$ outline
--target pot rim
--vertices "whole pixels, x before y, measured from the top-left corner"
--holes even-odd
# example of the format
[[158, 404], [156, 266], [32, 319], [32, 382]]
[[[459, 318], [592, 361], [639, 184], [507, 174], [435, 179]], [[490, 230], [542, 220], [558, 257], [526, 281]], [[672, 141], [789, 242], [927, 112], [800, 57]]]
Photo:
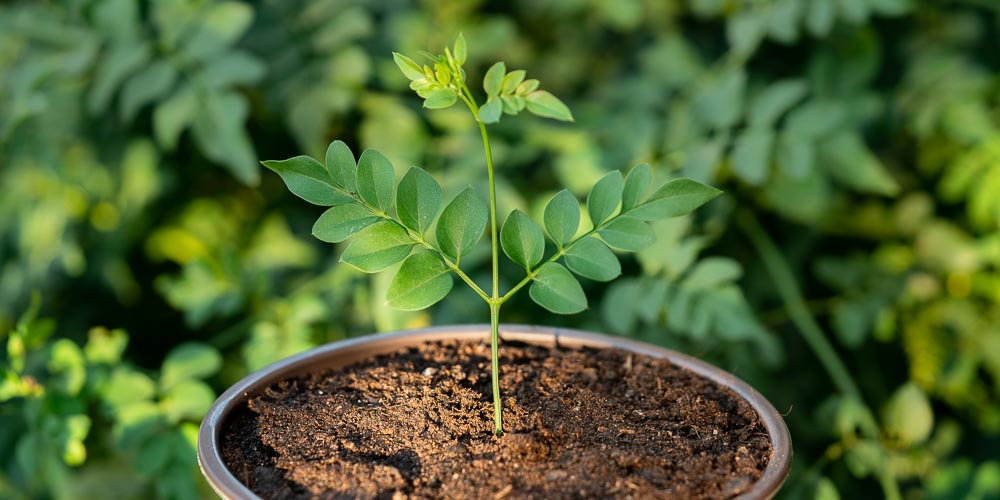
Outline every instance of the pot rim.
[[[219, 442], [225, 419], [233, 409], [275, 382], [309, 372], [314, 368], [350, 365], [369, 356], [393, 352], [397, 349], [431, 340], [455, 339], [466, 340], [489, 338], [490, 328], [489, 324], [469, 324], [396, 331], [351, 338], [322, 345], [278, 361], [246, 376], [226, 390], [211, 406], [200, 425], [197, 448], [198, 462], [203, 474], [216, 492], [223, 498], [238, 499], [255, 499], [259, 498], [230, 472], [223, 461]], [[500, 324], [501, 340], [570, 347], [616, 348], [657, 358], [665, 358], [674, 364], [731, 389], [750, 404], [760, 416], [772, 444], [772, 455], [763, 473], [750, 490], [736, 498], [742, 499], [767, 499], [774, 496], [790, 471], [792, 452], [790, 435], [782, 417], [768, 400], [750, 385], [722, 369], [693, 357], [672, 350], [631, 339], [566, 328], [526, 325]]]

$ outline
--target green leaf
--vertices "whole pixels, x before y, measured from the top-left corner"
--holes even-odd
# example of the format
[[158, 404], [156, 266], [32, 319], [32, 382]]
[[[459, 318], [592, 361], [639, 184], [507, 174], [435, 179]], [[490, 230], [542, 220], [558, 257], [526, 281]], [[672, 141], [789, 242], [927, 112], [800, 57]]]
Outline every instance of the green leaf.
[[786, 118], [784, 129], [805, 138], [818, 139], [828, 135], [841, 126], [847, 116], [842, 102], [832, 99], [818, 99], [809, 101], [793, 109]]
[[420, 66], [411, 59], [399, 53], [393, 52], [393, 57], [396, 64], [404, 75], [411, 81], [424, 80], [426, 76]]
[[53, 389], [57, 392], [73, 396], [77, 395], [83, 388], [87, 378], [86, 363], [83, 352], [73, 341], [64, 338], [56, 341], [51, 345], [46, 366], [51, 374], [58, 375], [47, 381], [46, 391]]
[[222, 357], [215, 348], [200, 342], [186, 342], [176, 347], [170, 351], [162, 365], [160, 383], [161, 389], [167, 389], [183, 380], [209, 377], [217, 372], [222, 367]]
[[479, 116], [480, 120], [487, 124], [498, 122], [502, 114], [503, 108], [503, 103], [501, 99], [495, 97], [491, 97], [479, 108]]
[[567, 252], [564, 257], [566, 265], [570, 270], [579, 275], [597, 281], [605, 282], [613, 280], [621, 274], [621, 267], [617, 258], [606, 244], [592, 237], [586, 237], [575, 243]]
[[541, 227], [528, 216], [518, 210], [514, 210], [508, 216], [501, 229], [500, 236], [501, 245], [505, 253], [512, 261], [529, 270], [542, 260], [544, 252], [545, 241]]
[[638, 251], [648, 247], [655, 242], [655, 235], [649, 225], [635, 217], [625, 216], [619, 216], [611, 221], [608, 225], [597, 232], [607, 244], [618, 249], [628, 251]]
[[397, 309], [411, 311], [423, 309], [436, 303], [445, 297], [450, 291], [453, 285], [453, 280], [449, 270], [438, 256], [428, 252], [421, 252], [410, 256], [404, 261], [397, 274], [389, 286], [387, 297], [388, 304]]
[[731, 158], [733, 173], [741, 179], [751, 185], [758, 186], [764, 183], [768, 176], [774, 142], [774, 132], [768, 128], [747, 128], [737, 138], [733, 150]]
[[545, 207], [543, 216], [546, 232], [559, 248], [571, 241], [578, 231], [580, 222], [580, 209], [577, 199], [568, 190], [564, 189], [555, 195]]
[[817, 484], [813, 497], [814, 500], [841, 500], [841, 498], [834, 482], [826, 477], [821, 477]]
[[617, 208], [622, 199], [623, 182], [621, 171], [615, 170], [602, 177], [593, 187], [587, 197], [587, 207], [592, 222], [595, 226], [599, 225], [607, 220]]
[[227, 167], [232, 174], [246, 184], [256, 184], [260, 178], [256, 166], [258, 157], [245, 127], [245, 123], [249, 110], [246, 98], [237, 92], [227, 92], [205, 92], [199, 94], [201, 101], [193, 123], [193, 136], [201, 151], [211, 160]]
[[459, 66], [463, 65], [466, 61], [467, 57], [467, 46], [466, 41], [463, 34], [461, 32], [456, 39], [454, 46], [454, 57], [455, 61]]
[[574, 119], [570, 110], [563, 102], [549, 92], [542, 90], [537, 90], [525, 95], [527, 111], [539, 116], [564, 121], [572, 122]]
[[651, 167], [646, 163], [642, 163], [633, 167], [626, 177], [622, 194], [622, 213], [627, 211], [644, 201], [646, 192], [651, 181], [652, 175]]
[[835, 0], [813, 0], [809, 5], [809, 9], [806, 15], [806, 26], [812, 35], [822, 38], [829, 34], [833, 27], [836, 19], [836, 7]]
[[88, 341], [84, 348], [84, 354], [89, 364], [104, 364], [113, 365], [119, 363], [128, 343], [128, 335], [124, 330], [120, 329], [109, 330], [103, 327], [95, 327], [88, 330]]
[[103, 403], [108, 406], [116, 413], [122, 408], [133, 403], [152, 399], [156, 393], [156, 385], [149, 377], [142, 373], [119, 365], [111, 374], [108, 380], [100, 386], [99, 392]]
[[689, 179], [682, 178], [669, 181], [658, 189], [647, 201], [627, 212], [627, 215], [643, 220], [653, 220], [684, 215], [692, 212], [700, 206], [722, 194], [720, 190]]
[[357, 191], [357, 165], [353, 154], [349, 147], [342, 141], [338, 140], [330, 143], [325, 155], [326, 168], [335, 185], [339, 186], [352, 193]]
[[528, 79], [519, 84], [515, 90], [515, 94], [522, 96], [526, 95], [537, 90], [540, 84], [539, 80], [535, 79]]
[[297, 196], [310, 203], [322, 206], [333, 206], [351, 202], [351, 198], [335, 188], [327, 170], [316, 160], [307, 156], [297, 156], [289, 159], [277, 161], [273, 160], [263, 161], [264, 166], [279, 174], [290, 191]]
[[510, 72], [504, 76], [502, 83], [501, 94], [505, 95], [514, 93], [516, 89], [524, 80], [526, 73], [524, 70], [516, 70]]
[[505, 64], [502, 62], [498, 62], [491, 66], [485, 75], [483, 85], [485, 91], [489, 97], [497, 97], [500, 93], [502, 89], [502, 84], [506, 71]]
[[392, 203], [394, 183], [394, 170], [389, 160], [377, 150], [367, 149], [362, 154], [358, 161], [357, 180], [358, 192], [363, 200], [382, 211], [387, 212]]
[[822, 142], [820, 146], [820, 153], [825, 160], [821, 163], [832, 177], [841, 183], [857, 191], [887, 196], [895, 196], [899, 190], [899, 185], [889, 173], [881, 162], [868, 148], [858, 133], [854, 132], [841, 132]]
[[556, 314], [573, 314], [585, 310], [587, 306], [587, 299], [580, 284], [565, 267], [557, 263], [549, 262], [540, 267], [536, 272], [529, 290], [530, 297], [539, 305]]
[[371, 226], [359, 234], [341, 256], [340, 260], [345, 263], [367, 273], [374, 273], [385, 269], [405, 259], [415, 243], [409, 236], [404, 228], [391, 221], [382, 221]]
[[181, 133], [192, 124], [198, 111], [199, 104], [194, 89], [187, 85], [174, 92], [168, 99], [159, 103], [155, 108], [153, 114], [154, 135], [158, 144], [169, 152], [175, 149]]
[[445, 87], [437, 89], [430, 92], [425, 99], [423, 106], [429, 109], [442, 109], [452, 106], [457, 100], [457, 94], [453, 89]]
[[207, 60], [224, 52], [242, 36], [251, 25], [254, 17], [254, 8], [248, 4], [234, 1], [211, 3], [206, 12], [202, 13], [198, 19], [197, 29], [185, 39], [184, 51], [193, 58], [200, 60]]
[[160, 406], [171, 422], [178, 422], [184, 420], [198, 420], [202, 418], [211, 406], [215, 399], [215, 395], [209, 386], [198, 380], [187, 379], [179, 382], [164, 393]]
[[122, 89], [120, 108], [120, 115], [123, 121], [127, 122], [132, 120], [140, 109], [144, 106], [162, 98], [174, 87], [179, 74], [171, 62], [166, 60], [160, 60], [147, 67], [130, 78]]
[[788, 79], [776, 82], [770, 85], [762, 91], [752, 100], [748, 114], [749, 123], [753, 126], [770, 127], [786, 112], [806, 95], [808, 88], [805, 82], [799, 79]]
[[814, 143], [810, 140], [791, 132], [785, 131], [779, 135], [776, 154], [776, 161], [779, 168], [790, 177], [796, 179], [801, 179], [805, 177], [812, 171], [816, 153]]
[[747, 76], [742, 67], [727, 68], [727, 69], [708, 80], [703, 85], [699, 85], [693, 99], [694, 110], [700, 120], [707, 125], [717, 128], [724, 128], [733, 125], [742, 115], [745, 89]]
[[150, 58], [151, 52], [147, 44], [136, 43], [115, 45], [107, 52], [97, 70], [88, 98], [88, 110], [91, 114], [96, 115], [105, 111], [115, 92], [123, 81], [136, 71], [144, 67]]
[[799, 0], [777, 0], [769, 7], [768, 34], [770, 38], [783, 44], [790, 45], [798, 40], [802, 15], [808, 4]]
[[330, 243], [338, 243], [344, 241], [356, 233], [381, 220], [382, 219], [363, 206], [357, 203], [347, 203], [327, 209], [317, 220], [313, 226], [312, 231], [313, 236], [322, 241]]
[[742, 268], [737, 262], [731, 259], [718, 257], [709, 257], [701, 260], [697, 264], [688, 274], [681, 283], [682, 287], [692, 290], [706, 290], [718, 287], [731, 282], [739, 278], [742, 274]]
[[248, 52], [239, 50], [229, 52], [206, 64], [204, 69], [200, 74], [200, 82], [208, 87], [219, 88], [237, 85], [250, 85], [260, 80], [266, 72], [266, 66], [257, 58]]
[[476, 191], [472, 187], [468, 187], [460, 193], [445, 207], [438, 221], [436, 230], [437, 242], [442, 252], [457, 262], [472, 250], [483, 235], [489, 215], [488, 209]]
[[437, 215], [442, 203], [442, 190], [434, 178], [421, 168], [415, 166], [410, 168], [400, 181], [397, 187], [396, 198], [396, 207], [399, 219], [407, 228], [421, 234], [431, 225]]
[[171, 440], [160, 438], [158, 439], [152, 439], [142, 444], [133, 459], [133, 466], [136, 472], [145, 476], [153, 476], [160, 472], [164, 466], [171, 458], [170, 453]]
[[752, 54], [756, 50], [764, 36], [769, 13], [766, 9], [748, 8], [731, 16], [727, 19], [726, 30], [727, 38], [735, 53], [746, 55]]
[[934, 413], [927, 395], [914, 383], [910, 382], [903, 385], [897, 389], [887, 403], [883, 413], [883, 419], [886, 432], [902, 446], [907, 447], [919, 444], [927, 440], [933, 429]]

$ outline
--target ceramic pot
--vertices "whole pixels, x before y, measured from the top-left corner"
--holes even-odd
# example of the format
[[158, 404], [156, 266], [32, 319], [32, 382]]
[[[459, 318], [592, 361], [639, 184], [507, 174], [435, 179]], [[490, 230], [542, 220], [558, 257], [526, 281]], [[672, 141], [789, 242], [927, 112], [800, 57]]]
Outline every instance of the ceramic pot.
[[[277, 362], [247, 376], [224, 392], [210, 408], [200, 427], [198, 442], [198, 459], [202, 472], [217, 493], [226, 499], [254, 499], [259, 498], [230, 472], [223, 461], [220, 447], [224, 423], [230, 412], [278, 381], [312, 372], [353, 364], [376, 355], [389, 353], [426, 342], [453, 339], [470, 341], [489, 340], [490, 325], [465, 325], [411, 330], [353, 338], [321, 346]], [[744, 399], [757, 411], [772, 443], [772, 455], [761, 477], [740, 499], [769, 499], [776, 494], [789, 472], [792, 453], [788, 430], [780, 414], [758, 391], [729, 373], [702, 361], [680, 353], [634, 340], [575, 330], [545, 327], [516, 325], [500, 325], [501, 341], [515, 341], [533, 344], [565, 347], [614, 348], [656, 358], [666, 358], [672, 363], [730, 389]]]

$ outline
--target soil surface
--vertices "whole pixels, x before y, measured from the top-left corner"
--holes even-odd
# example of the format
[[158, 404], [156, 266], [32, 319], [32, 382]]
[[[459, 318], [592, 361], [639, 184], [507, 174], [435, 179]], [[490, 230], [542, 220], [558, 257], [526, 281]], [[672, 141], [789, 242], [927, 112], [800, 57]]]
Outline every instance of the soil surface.
[[437, 342], [375, 358], [347, 368], [277, 383], [228, 419], [223, 438], [223, 459], [238, 478], [263, 498], [495, 498], [728, 498], [746, 491], [762, 473], [771, 455], [771, 443], [754, 409], [734, 393], [667, 362], [615, 350], [561, 349], [506, 343], [501, 348], [501, 379], [506, 433], [498, 439], [493, 433], [488, 343]]

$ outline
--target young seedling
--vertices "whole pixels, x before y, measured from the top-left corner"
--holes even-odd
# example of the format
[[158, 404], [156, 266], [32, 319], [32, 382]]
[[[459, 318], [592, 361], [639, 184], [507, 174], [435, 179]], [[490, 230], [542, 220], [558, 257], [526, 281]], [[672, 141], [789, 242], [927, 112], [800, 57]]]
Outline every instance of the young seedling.
[[[655, 238], [648, 221], [687, 214], [722, 192], [689, 179], [672, 179], [647, 196], [652, 174], [649, 164], [635, 165], [624, 178], [620, 171], [609, 172], [594, 185], [585, 201], [592, 225], [581, 232], [581, 207], [575, 196], [567, 190], [560, 191], [545, 206], [542, 225], [521, 211], [511, 211], [498, 231], [493, 157], [486, 125], [526, 110], [538, 116], [571, 122], [574, 118], [565, 104], [520, 70], [508, 71], [502, 61], [491, 66], [482, 81], [487, 100], [481, 106], [468, 85], [464, 65], [467, 55], [466, 39], [460, 34], [452, 48], [446, 48], [443, 55], [424, 54], [428, 62], [424, 66], [396, 52], [393, 59], [428, 109], [446, 108], [460, 102], [466, 105], [478, 125], [482, 137], [489, 188], [488, 205], [471, 186], [460, 192], [442, 209], [442, 189], [432, 176], [415, 165], [395, 184], [393, 167], [385, 156], [370, 148], [357, 159], [343, 141], [334, 141], [327, 150], [324, 163], [304, 155], [281, 161], [263, 161], [264, 165], [280, 175], [292, 193], [313, 204], [329, 207], [312, 226], [315, 238], [335, 244], [354, 237], [340, 260], [366, 273], [380, 272], [402, 261], [386, 295], [389, 305], [405, 310], [420, 310], [440, 301], [452, 290], [454, 274], [476, 293], [490, 307], [492, 392], [496, 435], [502, 435], [502, 409], [498, 377], [498, 328], [501, 305], [529, 284], [529, 296], [542, 307], [556, 314], [573, 314], [587, 309], [587, 299], [574, 274], [597, 281], [611, 281], [622, 273], [619, 262], [612, 248], [621, 252], [636, 252], [652, 244]], [[481, 239], [488, 222], [492, 252], [492, 284], [488, 293], [465, 273], [460, 265]], [[499, 288], [499, 255], [501, 247], [508, 258], [525, 270], [525, 277], [501, 296]]]

